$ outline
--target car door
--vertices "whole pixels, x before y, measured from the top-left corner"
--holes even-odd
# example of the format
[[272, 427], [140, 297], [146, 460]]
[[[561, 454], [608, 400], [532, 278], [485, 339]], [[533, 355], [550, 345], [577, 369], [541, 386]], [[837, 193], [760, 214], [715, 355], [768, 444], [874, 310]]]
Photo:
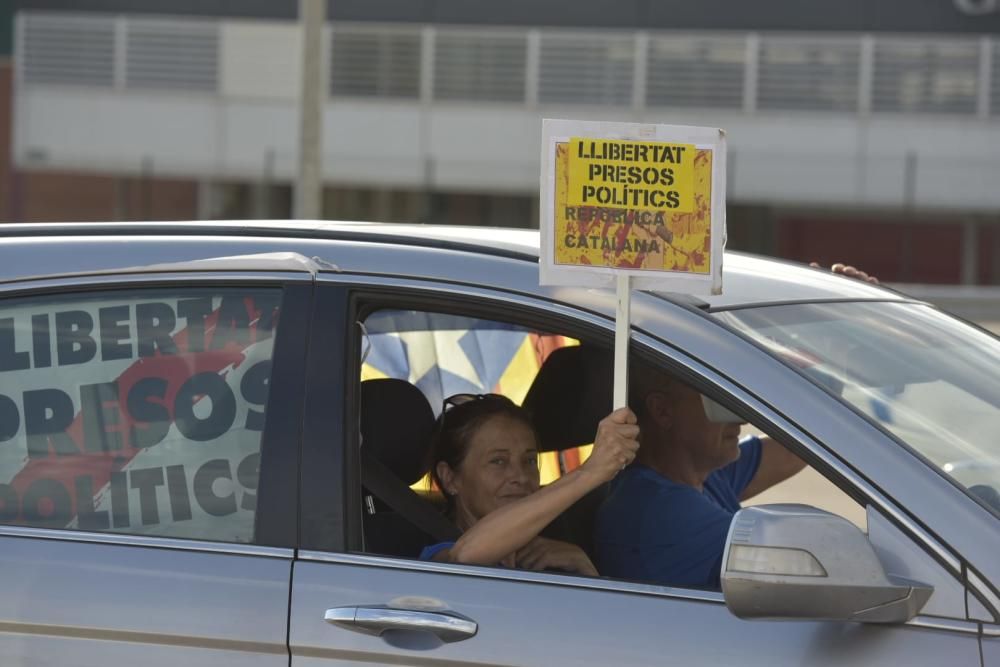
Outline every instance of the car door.
[[0, 594], [0, 665], [88, 665], [287, 665], [287, 602], [295, 540], [299, 426], [303, 391], [305, 320], [312, 294], [309, 271], [254, 271], [252, 262], [239, 271], [202, 271], [179, 265], [175, 271], [82, 276], [8, 283], [0, 286]]
[[[665, 587], [636, 582], [418, 561], [364, 554], [351, 528], [360, 522], [356, 424], [347, 414], [328, 415], [314, 427], [345, 438], [315, 451], [315, 469], [304, 458], [302, 547], [296, 561], [292, 591], [289, 642], [293, 667], [359, 664], [489, 664], [493, 665], [724, 664], [928, 664], [981, 665], [976, 625], [961, 618], [919, 619], [906, 625], [880, 626], [838, 622], [743, 621], [729, 613], [720, 592]], [[410, 297], [457, 311], [474, 303], [479, 312], [500, 313], [558, 322], [558, 326], [611, 333], [612, 321], [565, 305], [487, 289], [383, 278], [340, 277], [328, 280], [319, 290], [331, 308], [353, 323], [357, 318], [352, 293], [387, 290], [401, 299]], [[756, 413], [802, 451], [818, 452], [821, 448], [788, 419], [693, 357], [651, 337], [637, 333], [636, 340], [665, 364], [682, 369], [719, 400]], [[314, 364], [329, 364], [324, 390], [330, 411], [350, 402], [356, 388], [357, 366], [328, 352]], [[342, 506], [345, 523], [315, 536], [308, 524], [309, 507], [330, 487], [349, 491], [326, 500]], [[727, 353], [757, 350], [736, 337], [728, 343]], [[964, 587], [952, 580], [949, 600], [964, 599]], [[361, 334], [345, 348], [350, 356], [360, 354]], [[332, 331], [328, 339], [353, 338], [349, 328]], [[342, 485], [330, 485], [331, 475], [344, 475]], [[330, 450], [347, 443], [344, 453], [333, 455]], [[774, 372], [788, 371], [775, 361]]]

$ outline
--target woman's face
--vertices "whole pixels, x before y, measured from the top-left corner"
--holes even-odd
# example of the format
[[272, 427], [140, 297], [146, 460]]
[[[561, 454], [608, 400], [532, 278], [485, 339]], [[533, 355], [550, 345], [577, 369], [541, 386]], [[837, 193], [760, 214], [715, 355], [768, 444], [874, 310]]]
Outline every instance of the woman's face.
[[445, 462], [438, 465], [449, 469], [444, 474], [438, 473], [445, 485], [445, 490], [454, 496], [458, 522], [470, 525], [499, 507], [533, 493], [539, 486], [539, 473], [535, 435], [531, 428], [520, 421], [503, 415], [488, 418], [470, 438], [465, 458], [456, 470], [450, 470]]

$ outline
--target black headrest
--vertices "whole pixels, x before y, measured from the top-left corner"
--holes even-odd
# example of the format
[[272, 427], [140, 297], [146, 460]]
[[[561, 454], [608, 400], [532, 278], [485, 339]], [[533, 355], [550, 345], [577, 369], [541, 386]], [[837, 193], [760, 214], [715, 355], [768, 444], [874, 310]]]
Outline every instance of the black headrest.
[[426, 398], [418, 388], [404, 380], [392, 379], [374, 379], [361, 382], [361, 422], [362, 446], [369, 449], [372, 454], [401, 480], [408, 485], [415, 483], [424, 475], [428, 450], [435, 422], [434, 415]]
[[613, 365], [611, 355], [607, 350], [585, 346], [559, 348], [551, 353], [540, 369], [522, 404], [530, 413], [539, 436], [540, 448], [544, 451], [557, 451], [592, 443], [599, 421], [610, 413], [613, 400]]

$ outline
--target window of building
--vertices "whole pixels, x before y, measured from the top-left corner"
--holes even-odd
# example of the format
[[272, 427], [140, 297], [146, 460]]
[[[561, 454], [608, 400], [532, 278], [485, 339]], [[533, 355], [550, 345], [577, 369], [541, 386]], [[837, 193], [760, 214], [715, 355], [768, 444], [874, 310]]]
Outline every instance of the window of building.
[[690, 37], [679, 35], [658, 35], [650, 38], [649, 44], [646, 92], [647, 106], [725, 108], [740, 108], [743, 104], [744, 74], [746, 55], [746, 39], [739, 37]]
[[558, 104], [563, 103], [604, 105], [624, 107], [631, 106], [635, 52], [635, 42], [631, 36], [594, 33], [550, 33], [542, 34], [541, 47], [538, 99], [542, 103]]
[[858, 107], [860, 41], [856, 39], [765, 37], [760, 43], [757, 105], [761, 110], [855, 111]]
[[532, 197], [515, 195], [455, 193], [438, 192], [430, 194], [430, 208], [426, 221], [435, 224], [449, 224], [523, 228], [537, 228], [537, 204]]
[[979, 44], [974, 40], [934, 41], [884, 38], [876, 41], [872, 99], [873, 111], [948, 113], [974, 113], [977, 105], [979, 60]]
[[334, 96], [346, 96], [380, 98], [418, 98], [420, 93], [421, 39], [420, 30], [407, 28], [395, 28], [334, 27], [331, 50], [331, 91]]
[[497, 101], [522, 102], [525, 96], [525, 80], [527, 41], [525, 34], [498, 34], [442, 30], [437, 33], [435, 40], [434, 79], [434, 98], [440, 100]]
[[213, 92], [217, 89], [218, 69], [219, 33], [218, 23], [205, 21], [157, 20], [130, 20], [127, 25], [126, 52], [126, 88], [170, 89]]
[[113, 18], [79, 16], [26, 14], [23, 19], [23, 80], [29, 84], [55, 84], [112, 87], [115, 81], [115, 26]]

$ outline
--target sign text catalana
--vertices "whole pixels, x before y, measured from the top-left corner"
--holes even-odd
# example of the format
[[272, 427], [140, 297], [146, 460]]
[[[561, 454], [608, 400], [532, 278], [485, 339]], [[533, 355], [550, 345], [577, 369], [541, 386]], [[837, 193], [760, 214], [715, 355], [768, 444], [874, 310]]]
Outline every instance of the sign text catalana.
[[541, 277], [543, 284], [610, 285], [613, 274], [627, 273], [642, 281], [636, 286], [706, 293], [720, 290], [722, 242], [724, 235], [724, 133], [717, 129], [623, 123], [604, 123], [546, 120], [543, 125], [543, 168], [541, 187], [542, 264]]

